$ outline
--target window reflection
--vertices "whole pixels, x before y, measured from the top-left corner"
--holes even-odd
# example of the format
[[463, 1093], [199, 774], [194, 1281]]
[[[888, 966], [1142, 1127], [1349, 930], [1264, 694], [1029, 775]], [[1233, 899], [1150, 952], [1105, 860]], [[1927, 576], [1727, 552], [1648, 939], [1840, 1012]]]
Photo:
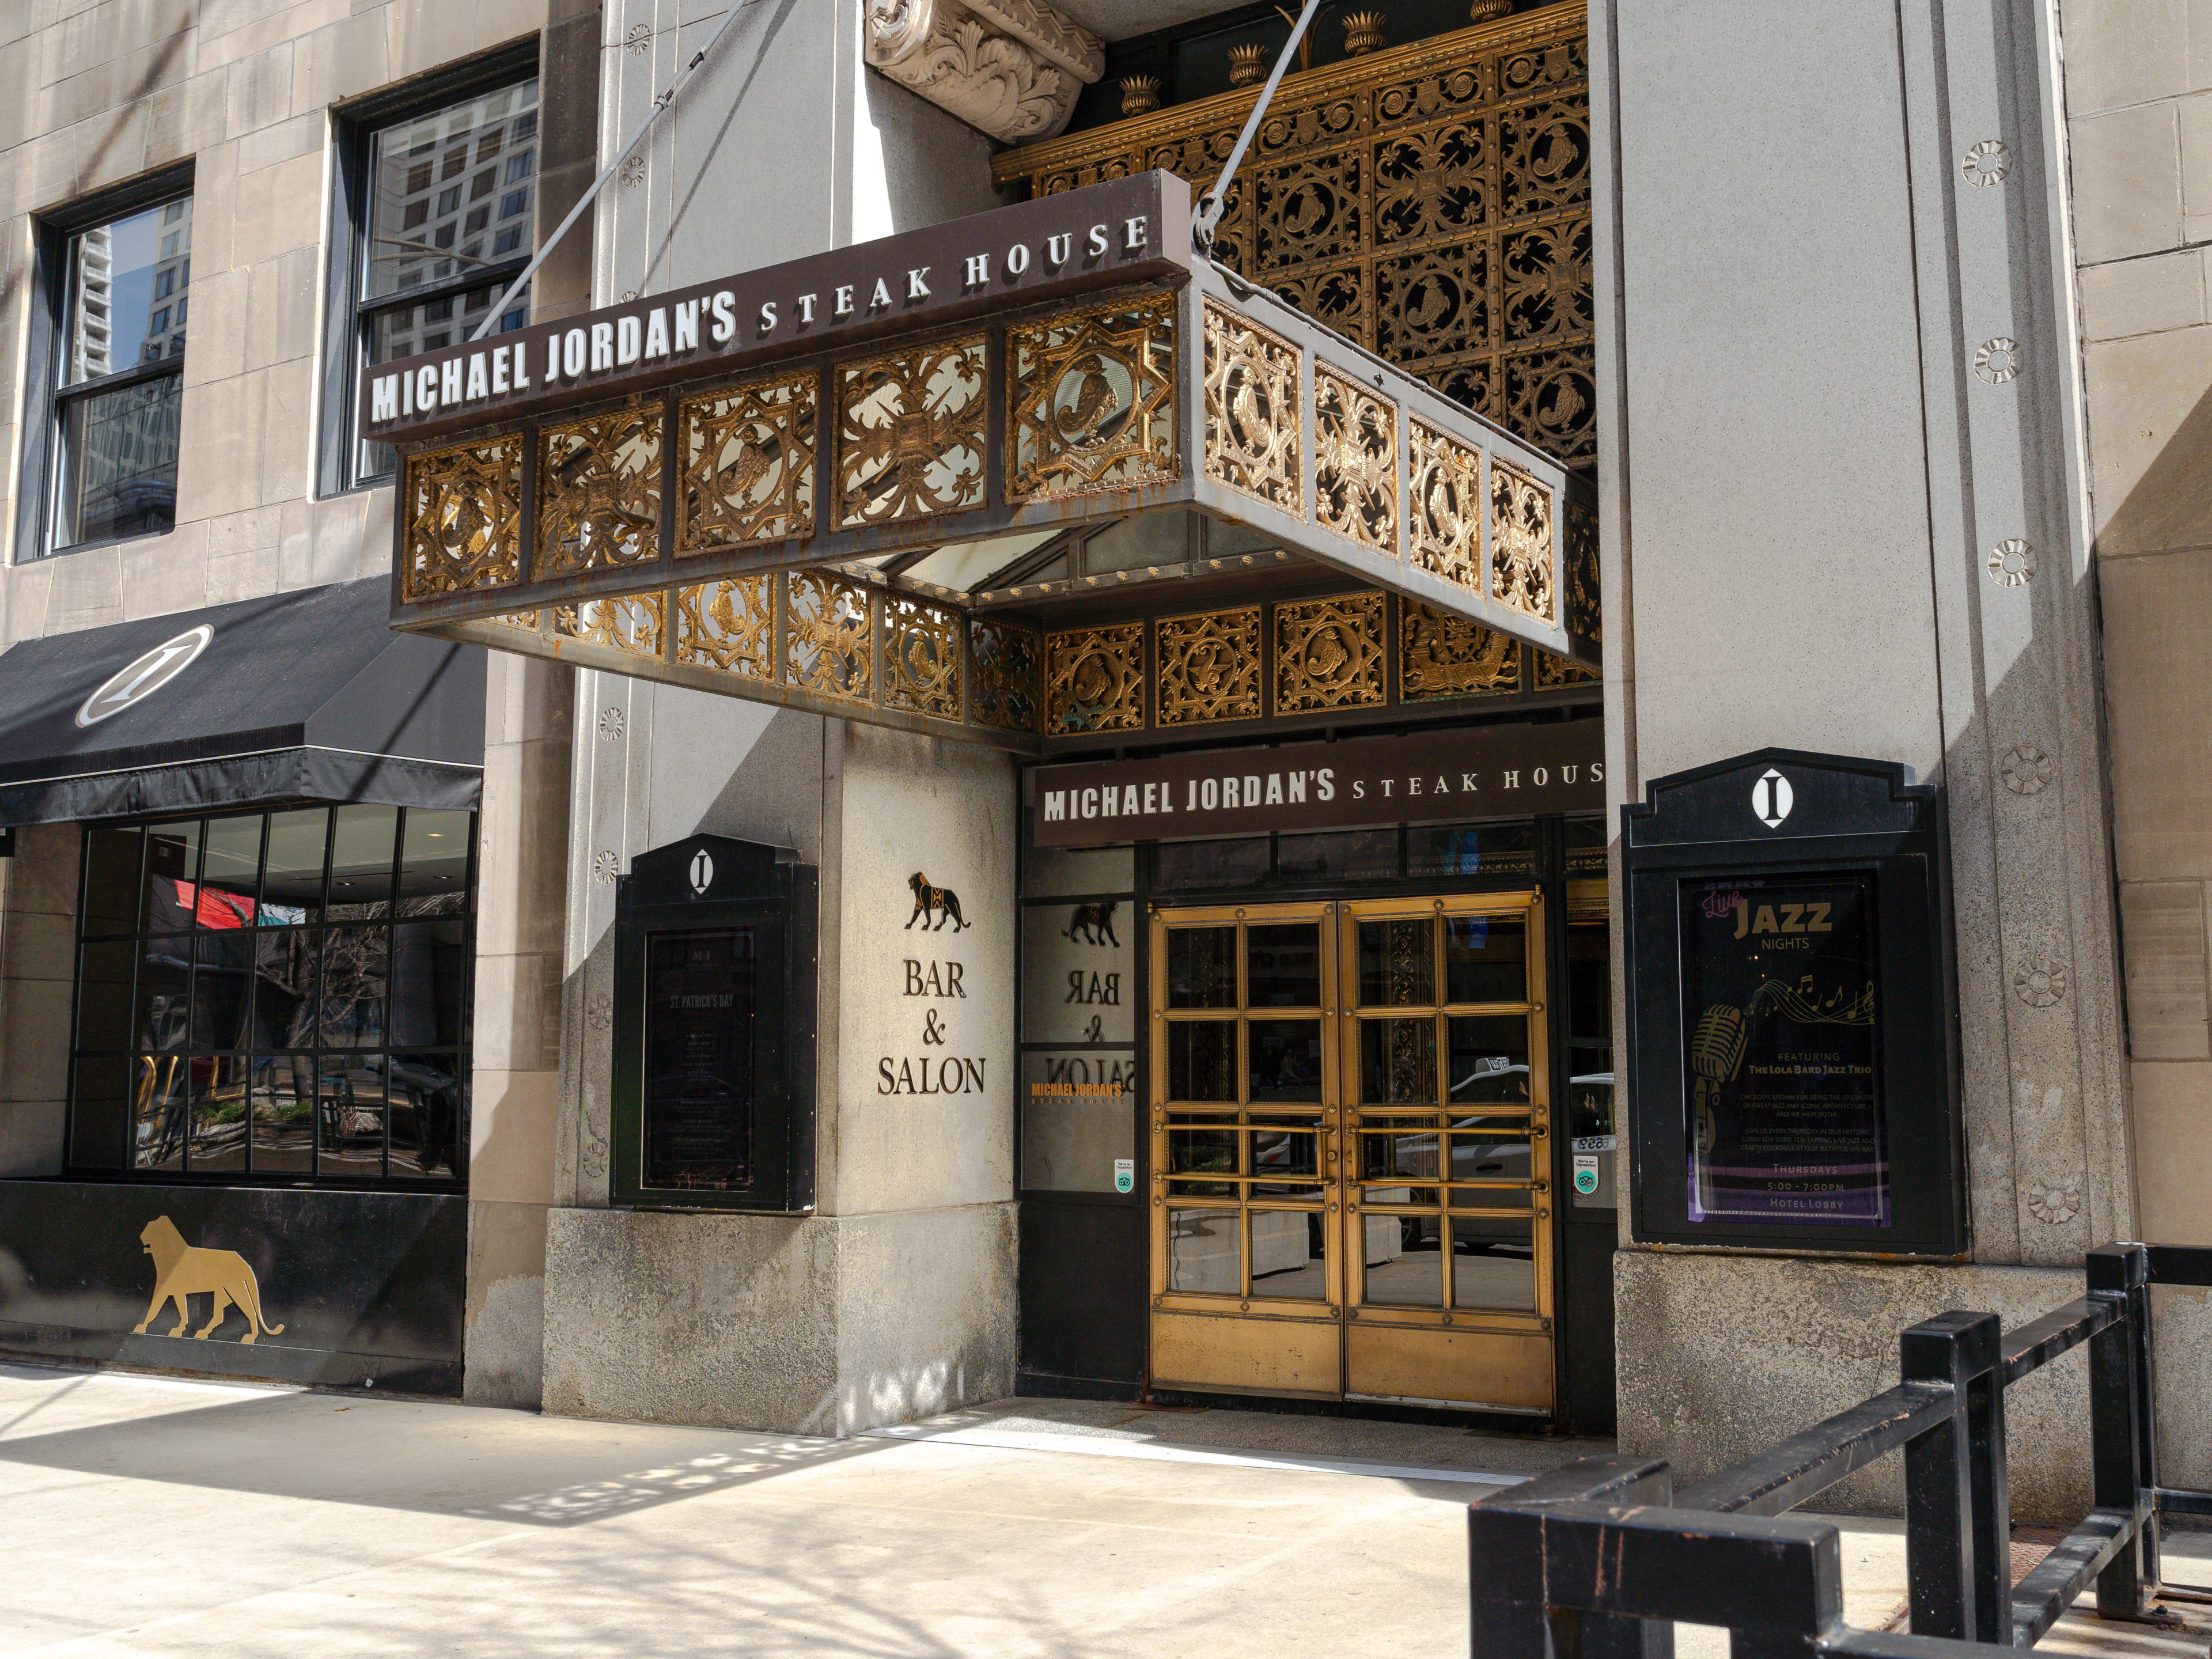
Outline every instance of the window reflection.
[[314, 1179], [457, 1182], [465, 1175], [471, 969], [470, 855], [474, 815], [350, 804], [88, 830], [84, 842], [86, 902], [76, 969], [70, 1167]]

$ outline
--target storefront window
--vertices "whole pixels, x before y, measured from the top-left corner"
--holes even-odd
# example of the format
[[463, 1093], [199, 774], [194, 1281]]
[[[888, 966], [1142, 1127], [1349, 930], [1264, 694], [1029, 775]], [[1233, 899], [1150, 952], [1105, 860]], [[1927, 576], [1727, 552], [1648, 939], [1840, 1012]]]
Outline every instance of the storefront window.
[[69, 1161], [72, 1171], [359, 1182], [459, 1182], [465, 1175], [472, 945], [474, 814], [350, 804], [89, 828], [84, 840]]

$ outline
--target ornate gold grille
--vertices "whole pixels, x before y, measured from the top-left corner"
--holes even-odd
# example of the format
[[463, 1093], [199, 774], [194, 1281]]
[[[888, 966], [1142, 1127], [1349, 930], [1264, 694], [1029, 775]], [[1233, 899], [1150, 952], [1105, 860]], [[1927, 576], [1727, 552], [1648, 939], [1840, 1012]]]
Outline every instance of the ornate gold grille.
[[1009, 497], [1027, 501], [1055, 499], [1180, 475], [1176, 448], [1174, 300], [1165, 294], [1135, 304], [1116, 303], [1054, 318], [1009, 332]]
[[1206, 476], [1292, 514], [1301, 513], [1299, 354], [1296, 348], [1269, 331], [1208, 303], [1204, 307], [1206, 426], [1203, 462]]
[[1054, 736], [1143, 728], [1144, 724], [1143, 623], [1128, 624], [1049, 635], [1047, 639], [1048, 680], [1048, 731]]
[[962, 714], [962, 654], [960, 646], [960, 619], [955, 612], [913, 599], [892, 596], [884, 604], [884, 702], [886, 707], [957, 720]]
[[607, 647], [633, 655], [652, 658], [660, 655], [664, 613], [661, 594], [653, 593], [637, 597], [592, 599], [553, 608], [553, 629], [556, 639], [572, 640]]
[[1279, 605], [1274, 611], [1274, 707], [1279, 714], [1384, 704], [1383, 594], [1372, 590], [1328, 599]]
[[775, 679], [773, 577], [757, 574], [676, 588], [675, 661], [718, 670], [752, 679], [769, 681]]
[[1400, 697], [1407, 702], [1512, 692], [1519, 689], [1521, 646], [1517, 641], [1468, 620], [1410, 600], [1401, 600]]
[[979, 337], [874, 359], [839, 369], [840, 521], [847, 526], [932, 515], [981, 505], [985, 500], [984, 464], [987, 416], [985, 342]]
[[448, 593], [510, 585], [520, 578], [525, 443], [520, 434], [431, 451], [408, 459], [404, 496], [407, 517], [402, 575], [402, 597], [410, 602]]
[[659, 407], [629, 410], [546, 427], [541, 435], [539, 517], [533, 574], [562, 574], [641, 563], [658, 557], [660, 507], [659, 466], [662, 420]]
[[1480, 550], [1483, 518], [1480, 453], [1416, 420], [1411, 426], [1410, 463], [1412, 501], [1409, 540], [1411, 562], [1477, 593], [1483, 591]]
[[1221, 612], [1157, 620], [1157, 719], [1162, 726], [1258, 718], [1261, 714], [1261, 611], [1256, 606]]
[[1553, 504], [1550, 492], [1525, 473], [1493, 459], [1491, 469], [1492, 537], [1492, 592], [1495, 599], [1546, 622], [1555, 620], [1556, 612], [1550, 572], [1553, 529]]
[[[1285, 77], [1260, 127], [1216, 234], [1218, 259], [1570, 464], [1589, 465], [1595, 452], [1586, 13], [1582, 3], [1565, 3]], [[1243, 89], [1001, 154], [994, 174], [1041, 195], [1160, 167], [1203, 186], [1217, 175], [1257, 94]]]
[[1396, 549], [1396, 410], [1329, 368], [1317, 368], [1315, 377], [1316, 418], [1316, 515], [1328, 527], [1395, 556]]
[[980, 724], [1006, 731], [1036, 733], [1041, 727], [1042, 650], [1041, 637], [1035, 630], [975, 618], [969, 625], [972, 680], [970, 716]]
[[786, 659], [789, 683], [825, 697], [863, 702], [870, 701], [873, 678], [871, 605], [868, 590], [860, 584], [811, 571], [796, 570], [787, 573]]
[[717, 547], [778, 540], [811, 534], [815, 479], [816, 376], [807, 373], [754, 382], [684, 401], [680, 406], [684, 492], [676, 550], [679, 556]]

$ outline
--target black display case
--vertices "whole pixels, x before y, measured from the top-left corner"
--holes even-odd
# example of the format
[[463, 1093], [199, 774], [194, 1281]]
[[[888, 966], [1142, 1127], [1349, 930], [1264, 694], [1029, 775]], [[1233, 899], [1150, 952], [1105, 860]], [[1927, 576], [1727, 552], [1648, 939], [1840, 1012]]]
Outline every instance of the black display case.
[[1643, 804], [1623, 807], [1628, 1080], [1632, 1124], [1632, 1233], [1640, 1242], [1951, 1258], [1966, 1253], [1960, 1072], [1947, 835], [1941, 790], [1911, 784], [1895, 763], [1771, 748], [1653, 781]]
[[698, 836], [640, 854], [617, 887], [612, 1066], [613, 1202], [643, 1206], [803, 1212], [813, 1204], [817, 873], [787, 850], [714, 836]]

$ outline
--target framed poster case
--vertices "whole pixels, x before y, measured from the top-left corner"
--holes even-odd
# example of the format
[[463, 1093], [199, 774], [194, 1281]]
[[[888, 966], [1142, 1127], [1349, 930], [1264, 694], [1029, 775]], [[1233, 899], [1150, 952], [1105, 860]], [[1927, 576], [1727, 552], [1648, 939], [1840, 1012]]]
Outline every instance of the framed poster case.
[[1628, 1066], [1633, 1109], [1632, 1234], [1639, 1242], [1950, 1258], [1966, 1254], [1961, 1090], [1947, 837], [1940, 789], [1909, 784], [1895, 763], [1768, 749], [1653, 781], [1644, 803], [1622, 809]]
[[812, 1206], [817, 872], [780, 848], [702, 835], [639, 855], [617, 886], [612, 1063], [612, 1202], [645, 1207], [802, 1212]]

